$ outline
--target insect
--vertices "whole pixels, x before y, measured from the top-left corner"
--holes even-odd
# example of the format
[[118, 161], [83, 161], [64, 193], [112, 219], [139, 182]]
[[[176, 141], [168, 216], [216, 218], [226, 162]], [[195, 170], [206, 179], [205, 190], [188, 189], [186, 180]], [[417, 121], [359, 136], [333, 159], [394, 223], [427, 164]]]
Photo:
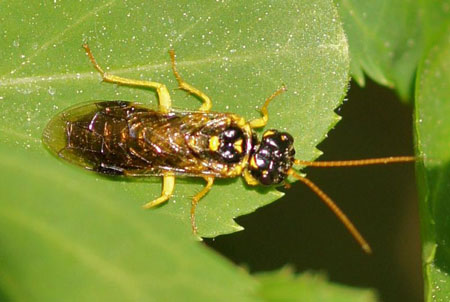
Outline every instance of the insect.
[[86, 169], [105, 174], [135, 177], [150, 176], [162, 176], [162, 191], [160, 196], [144, 205], [143, 208], [152, 208], [165, 202], [173, 195], [176, 176], [202, 177], [206, 182], [204, 188], [193, 197], [190, 211], [192, 231], [198, 233], [195, 219], [196, 205], [210, 191], [216, 178], [230, 178], [242, 176], [249, 186], [262, 185], [283, 185], [287, 177], [291, 176], [301, 181], [313, 190], [338, 217], [365, 251], [370, 252], [370, 246], [347, 217], [326, 194], [312, 182], [298, 173], [293, 167], [294, 165], [323, 167], [352, 166], [413, 161], [413, 157], [408, 156], [348, 161], [324, 162], [312, 162], [295, 159], [294, 140], [289, 133], [272, 130], [265, 131], [260, 140], [253, 129], [264, 127], [268, 121], [268, 105], [277, 96], [287, 90], [283, 86], [266, 99], [261, 109], [261, 117], [248, 121], [235, 113], [211, 112], [212, 102], [208, 96], [183, 80], [177, 70], [174, 51], [170, 50], [171, 66], [179, 88], [198, 97], [203, 102], [198, 111], [176, 111], [171, 108], [171, 99], [167, 87], [163, 84], [155, 82], [129, 79], [106, 73], [97, 63], [89, 47], [85, 43], [83, 47], [92, 64], [102, 77], [103, 81], [123, 85], [156, 89], [159, 105], [156, 110], [137, 103], [121, 101], [106, 101], [79, 105], [67, 109], [53, 118], [44, 131], [43, 140], [50, 150], [59, 157]]

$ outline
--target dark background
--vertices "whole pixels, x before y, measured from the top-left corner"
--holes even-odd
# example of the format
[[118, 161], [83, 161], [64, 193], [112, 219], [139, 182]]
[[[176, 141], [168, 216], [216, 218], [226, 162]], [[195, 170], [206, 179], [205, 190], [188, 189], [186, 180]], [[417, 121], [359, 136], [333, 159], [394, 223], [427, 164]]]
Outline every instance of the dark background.
[[[366, 256], [335, 216], [307, 187], [300, 183], [294, 184], [285, 197], [251, 214], [237, 219], [238, 223], [245, 227], [244, 231], [206, 241], [208, 245], [238, 264], [246, 267], [252, 272], [274, 270], [289, 264], [299, 272], [308, 271], [325, 272], [332, 281], [354, 286], [376, 288], [383, 302], [406, 301], [412, 302], [423, 301], [423, 294], [421, 270], [418, 208], [413, 163], [402, 164], [346, 168], [307, 168], [307, 176], [332, 197], [350, 218], [372, 246], [373, 254]], [[412, 106], [401, 102], [392, 91], [370, 82], [363, 88], [352, 82], [347, 101], [337, 111], [343, 118], [319, 147], [324, 153], [319, 160], [340, 160], [413, 154]]]

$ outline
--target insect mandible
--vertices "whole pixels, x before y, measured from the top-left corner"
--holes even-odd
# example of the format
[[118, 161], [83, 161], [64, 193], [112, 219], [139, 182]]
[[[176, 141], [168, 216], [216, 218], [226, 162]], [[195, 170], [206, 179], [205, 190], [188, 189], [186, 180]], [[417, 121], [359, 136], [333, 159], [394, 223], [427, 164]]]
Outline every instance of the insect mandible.
[[268, 110], [269, 103], [277, 96], [287, 89], [283, 86], [266, 99], [261, 109], [261, 117], [249, 121], [234, 113], [211, 112], [212, 102], [206, 94], [184, 81], [176, 69], [175, 54], [173, 50], [169, 50], [172, 69], [180, 89], [197, 96], [203, 102], [198, 111], [178, 111], [172, 109], [170, 94], [166, 86], [156, 82], [129, 79], [106, 73], [96, 61], [89, 47], [86, 43], [83, 47], [92, 64], [102, 77], [103, 81], [123, 85], [156, 89], [159, 105], [157, 110], [137, 103], [121, 101], [106, 101], [75, 106], [67, 109], [56, 116], [51, 120], [44, 131], [43, 140], [50, 150], [59, 157], [90, 170], [109, 175], [122, 175], [134, 177], [149, 176], [162, 176], [162, 191], [160, 196], [144, 205], [143, 208], [152, 208], [169, 200], [174, 191], [176, 176], [202, 177], [206, 182], [204, 188], [193, 197], [190, 212], [192, 231], [197, 234], [195, 216], [197, 203], [212, 189], [215, 178], [232, 178], [242, 176], [248, 185], [282, 185], [289, 175], [303, 182], [318, 195], [323, 202], [333, 211], [365, 251], [370, 252], [370, 246], [347, 217], [328, 196], [312, 182], [298, 173], [292, 166], [339, 167], [414, 161], [414, 157], [406, 156], [344, 161], [314, 162], [295, 159], [294, 140], [290, 133], [267, 129], [259, 140], [253, 129], [265, 127], [269, 119]]

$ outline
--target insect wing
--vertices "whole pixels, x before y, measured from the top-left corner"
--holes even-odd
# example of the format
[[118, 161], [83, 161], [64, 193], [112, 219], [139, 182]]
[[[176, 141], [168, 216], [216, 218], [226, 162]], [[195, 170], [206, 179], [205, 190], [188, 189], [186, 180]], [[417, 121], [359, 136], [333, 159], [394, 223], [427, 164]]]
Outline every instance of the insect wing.
[[[241, 165], [245, 164], [250, 150], [250, 130], [241, 129], [236, 123], [239, 118], [231, 114], [223, 113], [209, 113], [190, 111], [175, 111], [163, 113], [139, 104], [119, 101], [108, 101], [75, 106], [59, 114], [50, 121], [44, 132], [43, 141], [55, 155], [83, 168], [106, 174], [125, 174], [129, 176], [160, 175], [168, 171], [181, 175], [200, 176], [233, 177], [240, 174]], [[231, 154], [238, 155], [237, 160], [220, 157]], [[223, 142], [216, 146], [210, 144], [213, 138]], [[238, 153], [232, 153], [236, 144]]]
[[[103, 150], [108, 146], [105, 146], [105, 133], [106, 125], [104, 112], [110, 108], [120, 108], [122, 112], [118, 112], [117, 116], [114, 116], [114, 112], [108, 112], [109, 126], [127, 123], [119, 113], [123, 113], [123, 109], [132, 103], [117, 101], [108, 101], [78, 105], [69, 108], [57, 115], [49, 122], [44, 131], [43, 136], [43, 142], [52, 153], [61, 158], [89, 170], [92, 170], [106, 174], [123, 174], [123, 168], [112, 164], [105, 164], [104, 159]], [[105, 129], [98, 129], [100, 125]], [[109, 133], [115, 130], [110, 128]]]
[[47, 125], [43, 133], [43, 142], [52, 153], [72, 163], [83, 167], [90, 170], [94, 169], [93, 165], [84, 158], [79, 156], [73, 148], [69, 148], [67, 135], [68, 131], [68, 128], [77, 123], [80, 117], [90, 115], [99, 110], [96, 104], [83, 104], [69, 108], [55, 116]]

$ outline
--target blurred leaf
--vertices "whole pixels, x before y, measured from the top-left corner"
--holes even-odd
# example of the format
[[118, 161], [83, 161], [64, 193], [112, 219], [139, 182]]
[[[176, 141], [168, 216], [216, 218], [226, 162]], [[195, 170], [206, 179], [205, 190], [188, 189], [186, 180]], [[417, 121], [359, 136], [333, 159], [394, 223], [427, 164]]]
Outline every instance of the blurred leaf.
[[447, 30], [442, 36], [439, 43], [432, 48], [423, 61], [419, 69], [416, 87], [416, 134], [417, 146], [419, 153], [423, 159], [423, 163], [418, 164], [419, 168], [418, 178], [420, 195], [424, 269], [426, 284], [426, 293], [427, 301], [447, 301], [450, 293], [450, 243], [449, 239], [450, 229], [450, 205], [449, 201], [450, 191], [450, 89], [449, 81], [450, 75], [450, 25]]
[[[321, 154], [315, 147], [339, 118], [333, 111], [342, 101], [347, 86], [349, 62], [346, 40], [332, 1], [290, 1], [277, 6], [270, 1], [199, 2], [185, 1], [167, 1], [150, 4], [134, 1], [28, 2], [3, 1], [1, 22], [3, 31], [0, 72], [0, 137], [2, 158], [0, 211], [2, 215], [0, 282], [4, 296], [13, 300], [39, 301], [60, 300], [94, 300], [216, 301], [245, 300], [244, 294], [254, 286], [246, 275], [231, 271], [229, 265], [196, 246], [191, 236], [189, 219], [190, 199], [203, 185], [202, 180], [177, 180], [174, 198], [156, 210], [144, 211], [139, 206], [160, 195], [160, 178], [127, 180], [123, 178], [111, 179], [87, 172], [51, 157], [41, 144], [42, 130], [53, 115], [71, 105], [92, 100], [126, 100], [157, 104], [154, 92], [102, 83], [80, 47], [84, 41], [89, 43], [99, 63], [111, 73], [131, 78], [165, 82], [171, 90], [176, 87], [167, 52], [171, 48], [176, 49], [179, 70], [185, 80], [212, 96], [213, 110], [235, 112], [249, 119], [260, 116], [258, 110], [266, 98], [284, 83], [289, 89], [271, 105], [269, 127], [290, 131], [296, 139], [297, 157], [310, 161]], [[240, 179], [220, 180], [197, 208], [197, 222], [200, 234], [209, 237], [241, 230], [232, 218], [251, 212], [283, 195], [276, 190], [248, 188]], [[173, 104], [178, 108], [197, 109], [200, 102], [181, 91], [173, 91]]]
[[360, 85], [364, 85], [364, 73], [380, 84], [394, 88], [402, 99], [411, 99], [415, 74], [418, 63], [424, 52], [433, 41], [436, 34], [441, 32], [446, 22], [450, 17], [450, 0], [436, 1], [416, 0], [390, 1], [386, 0], [370, 1], [344, 0], [336, 0], [338, 7], [348, 39], [351, 59], [351, 74]]
[[335, 284], [328, 282], [323, 275], [317, 274], [306, 273], [299, 275], [293, 274], [290, 270], [285, 268], [277, 272], [262, 273], [255, 276], [261, 282], [258, 294], [262, 301], [271, 302], [276, 302], [280, 301], [289, 302], [367, 302], [373, 302], [377, 301], [376, 295], [372, 290], [366, 289], [357, 289], [342, 285]]

